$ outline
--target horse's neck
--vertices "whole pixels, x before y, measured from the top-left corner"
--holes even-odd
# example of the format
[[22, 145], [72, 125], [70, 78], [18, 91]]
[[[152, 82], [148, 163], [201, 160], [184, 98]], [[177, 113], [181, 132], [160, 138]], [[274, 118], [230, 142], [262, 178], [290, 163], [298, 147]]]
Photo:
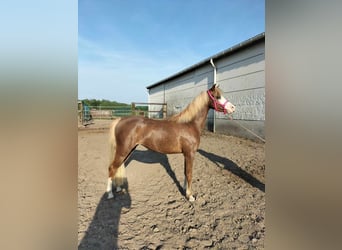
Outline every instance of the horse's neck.
[[195, 119], [192, 120], [192, 124], [193, 122], [200, 133], [201, 132], [205, 125], [205, 123], [209, 109], [209, 107], [207, 106], [205, 106], [198, 112], [195, 118]]

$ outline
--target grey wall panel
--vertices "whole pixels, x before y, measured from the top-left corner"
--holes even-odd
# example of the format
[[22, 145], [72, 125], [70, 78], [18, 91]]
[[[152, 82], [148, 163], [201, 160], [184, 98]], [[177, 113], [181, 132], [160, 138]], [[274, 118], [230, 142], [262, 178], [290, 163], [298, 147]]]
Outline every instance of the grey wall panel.
[[[237, 50], [233, 53], [227, 53], [217, 57], [214, 61], [217, 70], [216, 81], [220, 86], [223, 91], [224, 96], [236, 106], [236, 111], [233, 115], [233, 118], [241, 122], [264, 137], [265, 103], [265, 41], [261, 40], [257, 42]], [[149, 102], [167, 102], [167, 115], [169, 116], [181, 112], [197, 95], [211, 87], [214, 81], [214, 70], [209, 60], [190, 70], [172, 78], [150, 89]], [[228, 116], [218, 112], [210, 111], [208, 115], [206, 128], [212, 130], [215, 123], [216, 132], [228, 134], [232, 134], [250, 138], [236, 123], [229, 120]]]

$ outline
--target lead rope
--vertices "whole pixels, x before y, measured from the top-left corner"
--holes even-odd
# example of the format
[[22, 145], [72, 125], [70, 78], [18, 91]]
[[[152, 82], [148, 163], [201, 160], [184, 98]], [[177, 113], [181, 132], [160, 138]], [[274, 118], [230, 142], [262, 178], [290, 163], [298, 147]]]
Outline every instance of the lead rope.
[[[227, 112], [224, 108], [225, 104], [229, 101], [227, 99], [226, 101], [223, 105], [217, 102], [217, 101], [213, 96], [209, 90], [207, 92], [212, 101], [213, 101], [214, 105], [214, 109], [219, 112], [218, 108], [217, 107], [218, 105], [222, 107], [224, 111], [223, 112], [225, 115]], [[229, 116], [229, 119], [233, 121], [247, 131], [259, 139], [263, 142], [265, 143], [266, 142], [263, 138], [259, 136], [255, 133], [241, 124], [235, 120], [233, 120], [232, 116]]]
[[235, 120], [233, 120], [232, 117], [230, 117], [231, 119], [229, 119], [233, 121], [240, 126], [253, 135], [259, 139], [263, 142], [265, 143], [266, 142], [264, 138], [263, 140], [263, 138], [259, 136], [255, 133], [241, 124]]

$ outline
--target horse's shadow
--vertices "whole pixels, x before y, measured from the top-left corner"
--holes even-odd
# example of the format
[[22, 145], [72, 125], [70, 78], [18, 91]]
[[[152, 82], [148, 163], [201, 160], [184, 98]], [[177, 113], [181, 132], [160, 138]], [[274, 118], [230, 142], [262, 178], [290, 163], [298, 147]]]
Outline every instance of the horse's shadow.
[[[103, 194], [98, 205], [94, 216], [87, 230], [85, 235], [80, 242], [77, 249], [87, 250], [100, 249], [119, 249], [118, 242], [120, 217], [122, 212], [122, 208], [131, 208], [131, 197], [129, 196], [128, 181], [126, 185], [123, 189], [127, 191], [123, 194], [116, 194], [114, 199], [107, 200], [107, 193]], [[185, 195], [185, 192], [177, 179], [175, 173], [172, 169], [166, 155], [149, 150], [141, 150], [135, 149], [125, 162], [125, 167], [133, 160], [149, 164], [156, 163], [160, 163], [165, 169], [176, 185], [181, 194]]]
[[124, 166], [126, 166], [133, 160], [139, 161], [140, 162], [149, 164], [156, 163], [160, 163], [165, 169], [167, 173], [171, 178], [177, 187], [179, 191], [182, 195], [186, 195], [185, 194], [183, 187], [182, 187], [170, 165], [167, 155], [153, 151], [148, 149], [144, 150], [135, 149], [126, 161]]
[[201, 149], [198, 149], [198, 153], [210, 160], [218, 166], [219, 166], [218, 162], [219, 163], [223, 165], [225, 169], [229, 171], [245, 181], [254, 187], [259, 189], [260, 191], [265, 192], [265, 184], [261, 182], [253, 176], [238, 166], [237, 164], [230, 160], [212, 153], [207, 152]]
[[122, 212], [122, 208], [130, 208], [131, 204], [131, 200], [130, 196], [128, 192], [128, 183], [125, 188], [126, 192], [122, 194], [116, 195], [114, 199], [107, 200], [107, 195], [105, 192], [102, 196], [98, 205], [94, 216], [87, 230], [85, 235], [80, 242], [77, 249], [87, 250], [100, 249], [119, 249], [118, 242], [120, 217]]

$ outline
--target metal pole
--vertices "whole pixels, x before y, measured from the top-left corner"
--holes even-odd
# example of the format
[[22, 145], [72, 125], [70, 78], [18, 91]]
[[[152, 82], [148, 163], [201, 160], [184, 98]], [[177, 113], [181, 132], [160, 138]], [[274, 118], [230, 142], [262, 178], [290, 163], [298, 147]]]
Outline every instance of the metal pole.
[[[211, 57], [210, 62], [211, 64], [214, 69], [213, 84], [213, 85], [216, 84], [216, 67], [214, 63], [212, 58]], [[216, 130], [216, 113], [214, 110], [213, 121], [213, 131], [215, 134]]]

